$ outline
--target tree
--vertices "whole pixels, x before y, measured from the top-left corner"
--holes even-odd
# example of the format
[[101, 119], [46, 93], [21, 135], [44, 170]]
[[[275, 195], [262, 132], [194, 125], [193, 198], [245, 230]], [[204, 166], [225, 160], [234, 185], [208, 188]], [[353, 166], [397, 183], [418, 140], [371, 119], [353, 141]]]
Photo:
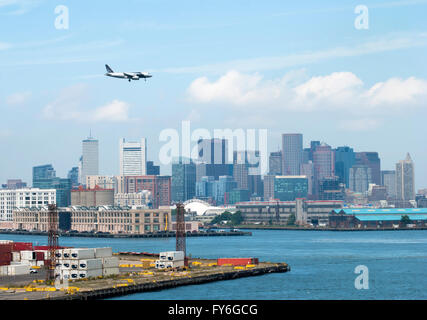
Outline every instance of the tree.
[[243, 218], [241, 212], [239, 211], [234, 214], [231, 213], [227, 211], [226, 211], [219, 215], [212, 219], [212, 220], [209, 224], [211, 225], [220, 223], [223, 221], [227, 221], [228, 224], [235, 225], [240, 225], [243, 220]]
[[237, 211], [236, 213], [232, 215], [231, 220], [231, 224], [234, 225], [240, 225], [243, 221], [244, 219], [240, 211]]
[[408, 215], [403, 215], [401, 218], [401, 223], [405, 225], [406, 227], [406, 225], [411, 223], [411, 220]]

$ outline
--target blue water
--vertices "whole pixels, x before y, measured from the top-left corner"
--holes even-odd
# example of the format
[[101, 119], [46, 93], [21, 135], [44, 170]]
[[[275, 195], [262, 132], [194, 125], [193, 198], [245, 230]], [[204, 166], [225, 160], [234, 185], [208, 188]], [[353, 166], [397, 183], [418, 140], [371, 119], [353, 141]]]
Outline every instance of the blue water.
[[[403, 299], [427, 299], [427, 231], [380, 231], [358, 232], [331, 232], [268, 230], [255, 230], [252, 237], [204, 237], [187, 239], [187, 251], [194, 257], [216, 258], [221, 257], [258, 257], [261, 261], [286, 262], [291, 266], [291, 272], [280, 274], [273, 274], [227, 281], [217, 282], [194, 286], [187, 286], [161, 291], [135, 294], [117, 298], [118, 299], [151, 299], [155, 300], [168, 299], [213, 299], [217, 300], [228, 299]], [[156, 252], [175, 249], [175, 238], [157, 239], [110, 239], [88, 238], [60, 238], [61, 245], [79, 247], [110, 246], [116, 251], [139, 251]], [[357, 276], [354, 269], [359, 265], [365, 265], [369, 271], [369, 289], [356, 290], [354, 283]], [[0, 235], [0, 239], [6, 239], [46, 244], [46, 237], [34, 236]]]

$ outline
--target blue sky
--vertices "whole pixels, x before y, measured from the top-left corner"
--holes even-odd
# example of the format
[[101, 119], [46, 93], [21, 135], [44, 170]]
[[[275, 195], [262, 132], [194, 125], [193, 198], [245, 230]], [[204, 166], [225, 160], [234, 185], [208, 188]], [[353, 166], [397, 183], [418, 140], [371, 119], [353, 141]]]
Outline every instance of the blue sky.
[[[136, 139], [148, 137], [148, 158], [159, 164], [158, 153], [164, 142], [159, 141], [160, 131], [169, 128], [180, 129], [182, 120], [191, 120], [191, 128], [268, 129], [268, 151], [275, 151], [280, 143], [280, 133], [303, 132], [305, 146], [312, 140], [321, 140], [333, 146], [350, 145], [357, 151], [379, 151], [383, 169], [390, 169], [409, 152], [416, 165], [416, 188], [427, 187], [427, 148], [426, 144], [427, 88], [427, 1], [298, 1], [286, 3], [282, 1], [136, 1], [108, 2], [102, 1], [0, 0], [0, 168], [0, 181], [5, 182], [7, 178], [21, 178], [31, 183], [31, 167], [52, 162], [59, 176], [65, 176], [71, 167], [76, 166], [81, 153], [81, 142], [91, 131], [100, 141], [100, 174], [118, 174], [118, 138]], [[148, 81], [132, 82], [104, 77], [106, 62], [116, 71], [149, 71], [155, 76]], [[55, 29], [55, 7], [65, 4], [69, 10], [69, 30]], [[355, 29], [355, 7], [364, 4], [369, 10], [369, 29]], [[169, 174], [171, 169], [164, 165], [161, 172]]]

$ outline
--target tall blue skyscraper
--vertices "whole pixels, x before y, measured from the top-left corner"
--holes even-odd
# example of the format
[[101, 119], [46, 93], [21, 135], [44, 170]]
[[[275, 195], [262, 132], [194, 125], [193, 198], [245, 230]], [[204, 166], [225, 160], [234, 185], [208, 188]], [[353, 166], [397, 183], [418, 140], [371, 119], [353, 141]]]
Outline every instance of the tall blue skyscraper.
[[195, 197], [196, 179], [196, 165], [191, 161], [193, 160], [181, 157], [174, 160], [172, 164], [171, 192], [172, 201], [175, 202], [182, 201], [180, 202], [186, 201]]
[[72, 184], [71, 179], [64, 179], [57, 177], [52, 165], [46, 165], [33, 167], [33, 187], [43, 189], [56, 189], [56, 203], [58, 207], [68, 207], [71, 203], [71, 194]]
[[70, 179], [71, 183], [73, 188], [78, 186], [79, 184], [79, 168], [77, 167], [73, 167], [68, 173], [67, 178]]
[[50, 179], [56, 177], [56, 173], [52, 165], [50, 164], [46, 164], [48, 165], [42, 165], [33, 167], [33, 187], [35, 187], [34, 185], [35, 181], [42, 179]]
[[355, 163], [355, 154], [352, 148], [346, 146], [342, 146], [344, 147], [339, 147], [335, 149], [335, 175], [339, 178], [338, 182], [345, 184], [348, 189], [349, 187], [349, 173], [350, 169]]
[[237, 188], [237, 184], [231, 176], [220, 176], [218, 180], [219, 181], [214, 181], [213, 197], [217, 205], [222, 205], [228, 202], [226, 198], [226, 194], [231, 191]]

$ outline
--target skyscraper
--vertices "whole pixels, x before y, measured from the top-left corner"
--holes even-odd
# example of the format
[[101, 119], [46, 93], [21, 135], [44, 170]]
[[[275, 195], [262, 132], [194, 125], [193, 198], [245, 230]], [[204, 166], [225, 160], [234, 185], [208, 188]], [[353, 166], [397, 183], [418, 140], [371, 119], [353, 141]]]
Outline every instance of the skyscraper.
[[147, 161], [146, 164], [147, 175], [160, 175], [160, 166], [156, 166], [153, 161]]
[[281, 175], [282, 173], [282, 152], [278, 151], [279, 152], [271, 152], [269, 158], [269, 174], [272, 175]]
[[264, 201], [269, 201], [270, 199], [274, 199], [274, 185], [275, 175], [265, 175], [263, 179], [264, 198]]
[[348, 189], [349, 186], [349, 171], [351, 167], [355, 164], [355, 154], [352, 148], [346, 146], [342, 146], [344, 147], [339, 147], [335, 149], [335, 174], [339, 179], [339, 183], [344, 183]]
[[399, 161], [396, 165], [396, 195], [398, 200], [404, 200], [406, 201], [415, 199], [415, 192], [414, 169], [414, 164], [408, 152], [405, 160]]
[[369, 190], [369, 183], [373, 183], [372, 178], [372, 169], [366, 165], [354, 165], [350, 168], [349, 175], [349, 188], [353, 191], [359, 193], [363, 193]]
[[395, 199], [396, 197], [396, 171], [394, 170], [384, 170], [382, 171], [381, 172], [381, 185], [386, 187], [388, 197]]
[[282, 134], [282, 175], [300, 175], [300, 166], [303, 160], [303, 134]]
[[67, 178], [70, 179], [73, 188], [79, 185], [79, 168], [77, 167], [73, 167], [68, 173]]
[[33, 188], [36, 181], [42, 179], [50, 179], [56, 177], [56, 173], [52, 165], [50, 164], [46, 164], [48, 165], [34, 166], [32, 172], [33, 170]]
[[81, 179], [81, 183], [85, 184], [86, 176], [91, 175], [99, 175], [99, 145], [97, 140], [91, 137], [89, 137], [82, 141], [82, 158]]
[[314, 167], [313, 162], [309, 160], [308, 163], [305, 163], [301, 164], [300, 172], [302, 176], [303, 175], [306, 176], [308, 181], [308, 195], [310, 199], [313, 194], [314, 194], [313, 186], [314, 180]]
[[186, 201], [195, 197], [196, 176], [196, 167], [192, 160], [181, 157], [173, 161], [172, 166], [171, 191], [172, 202], [176, 202], [180, 201], [182, 202]]
[[233, 177], [229, 176], [220, 176], [218, 180], [213, 182], [213, 196], [214, 200], [216, 203], [216, 205], [228, 204], [227, 193], [237, 188], [237, 184], [233, 179]]
[[334, 152], [329, 145], [323, 143], [320, 145], [316, 146], [315, 150], [313, 154], [314, 178], [313, 189], [315, 195], [318, 195], [319, 191], [319, 183], [322, 179], [326, 178], [330, 178], [335, 176], [335, 167]]
[[378, 185], [382, 184], [381, 183], [381, 162], [377, 152], [357, 152], [355, 155], [355, 160], [356, 160], [355, 164], [360, 165], [365, 165], [371, 168], [372, 172], [372, 182]]
[[147, 160], [146, 156], [147, 152], [146, 139], [142, 138], [139, 142], [126, 142], [124, 138], [120, 140], [119, 148], [120, 156], [120, 175], [125, 176], [139, 176], [147, 174], [146, 164]]
[[199, 139], [198, 142], [198, 162], [208, 164], [222, 164], [231, 163], [231, 161], [228, 161], [228, 141], [225, 139]]

